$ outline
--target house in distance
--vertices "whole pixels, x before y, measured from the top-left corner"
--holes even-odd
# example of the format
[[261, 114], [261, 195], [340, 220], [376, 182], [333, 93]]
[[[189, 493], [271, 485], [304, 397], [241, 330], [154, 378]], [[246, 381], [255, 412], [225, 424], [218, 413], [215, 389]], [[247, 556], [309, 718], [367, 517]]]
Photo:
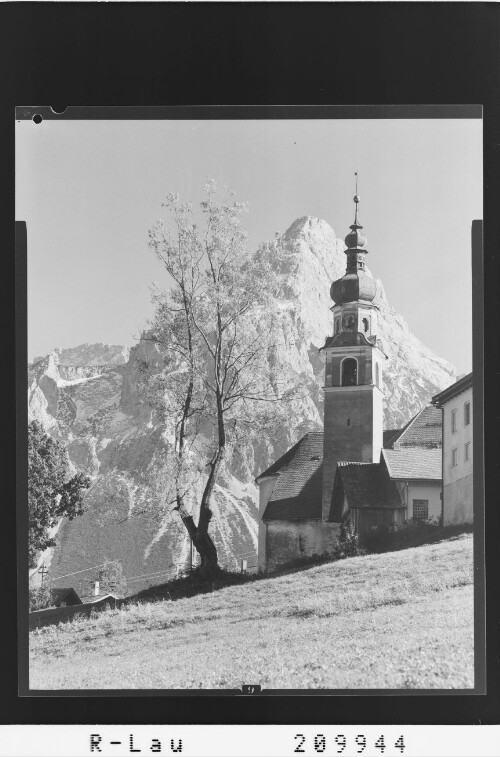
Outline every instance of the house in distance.
[[50, 590], [51, 602], [51, 606], [56, 607], [61, 607], [72, 606], [82, 604], [82, 601], [73, 587], [68, 587], [66, 588], [53, 588]]
[[433, 397], [432, 402], [443, 414], [443, 524], [447, 525], [473, 522], [473, 471], [472, 426], [473, 374], [469, 373], [454, 384]]
[[358, 206], [360, 199], [356, 193], [354, 223], [345, 239], [347, 264], [345, 275], [332, 283], [330, 292], [333, 302], [333, 335], [328, 337], [322, 349], [325, 359], [324, 404], [324, 432], [309, 432], [279, 459], [256, 478], [259, 489], [259, 519], [258, 562], [260, 571], [273, 571], [302, 557], [332, 552], [339, 537], [342, 522], [349, 519], [361, 537], [374, 525], [396, 526], [410, 518], [425, 520], [442, 517], [442, 426], [441, 411], [432, 406], [425, 407], [401, 430], [383, 432], [384, 366], [387, 357], [377, 331], [376, 282], [366, 268], [366, 238], [358, 221]]

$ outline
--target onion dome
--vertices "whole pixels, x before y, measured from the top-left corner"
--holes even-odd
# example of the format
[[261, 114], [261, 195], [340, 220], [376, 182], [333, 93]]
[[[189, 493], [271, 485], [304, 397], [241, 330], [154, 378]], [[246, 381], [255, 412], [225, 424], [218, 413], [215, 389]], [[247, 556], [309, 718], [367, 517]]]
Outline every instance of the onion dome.
[[376, 284], [372, 277], [366, 272], [365, 261], [365, 256], [368, 252], [365, 247], [367, 240], [364, 234], [360, 231], [363, 227], [358, 222], [358, 207], [360, 200], [357, 190], [357, 172], [356, 175], [356, 193], [354, 197], [355, 209], [354, 223], [350, 227], [351, 231], [345, 238], [346, 248], [345, 253], [347, 257], [346, 274], [332, 284], [330, 291], [331, 298], [338, 305], [349, 302], [358, 301], [371, 302], [376, 294]]

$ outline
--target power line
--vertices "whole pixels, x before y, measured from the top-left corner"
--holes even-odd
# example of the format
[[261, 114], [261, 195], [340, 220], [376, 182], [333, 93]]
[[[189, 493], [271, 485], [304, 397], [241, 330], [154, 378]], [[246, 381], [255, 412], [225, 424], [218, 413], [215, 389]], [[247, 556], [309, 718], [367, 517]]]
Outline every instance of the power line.
[[52, 580], [54, 581], [84, 572], [95, 569], [95, 568], [102, 567], [113, 562], [115, 562], [111, 560], [102, 564], [94, 566], [78, 571], [76, 571], [72, 573], [57, 577], [53, 577]]
[[161, 578], [159, 577], [174, 571], [167, 570], [155, 572], [156, 573], [133, 577], [126, 579], [128, 583], [133, 582], [140, 580], [146, 580], [156, 578]]
[[175, 562], [167, 565], [165, 569], [160, 569], [162, 570], [155, 571], [150, 574], [137, 574], [136, 576], [126, 577], [126, 580], [132, 580], [136, 578], [148, 577], [150, 576], [167, 572], [167, 569], [171, 567], [175, 567], [176, 566]]
[[[173, 567], [182, 567], [177, 565], [177, 563], [170, 563], [166, 569], [157, 571], [150, 574], [142, 574], [130, 577], [125, 577], [125, 581], [133, 581], [142, 578], [146, 579], [162, 575], [168, 572], [168, 568]], [[218, 551], [226, 552], [226, 560], [224, 561], [227, 565], [227, 558], [237, 562], [239, 558], [251, 556], [257, 557], [256, 551], [249, 551], [249, 552], [230, 555], [226, 550], [225, 546], [220, 545], [223, 547], [218, 547]], [[61, 576], [51, 578], [54, 582], [62, 579], [68, 577], [92, 570], [116, 562], [113, 560], [109, 560], [104, 563]]]

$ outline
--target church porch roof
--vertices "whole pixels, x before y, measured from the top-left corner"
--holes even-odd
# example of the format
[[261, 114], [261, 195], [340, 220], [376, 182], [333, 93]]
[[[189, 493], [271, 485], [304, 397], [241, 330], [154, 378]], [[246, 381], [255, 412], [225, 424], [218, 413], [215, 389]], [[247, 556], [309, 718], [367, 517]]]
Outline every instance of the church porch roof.
[[392, 509], [404, 507], [395, 482], [391, 479], [385, 466], [379, 463], [368, 463], [346, 462], [338, 462], [332, 498], [332, 502], [328, 521], [333, 522], [340, 522], [341, 518], [345, 495], [349, 508], [384, 508]]

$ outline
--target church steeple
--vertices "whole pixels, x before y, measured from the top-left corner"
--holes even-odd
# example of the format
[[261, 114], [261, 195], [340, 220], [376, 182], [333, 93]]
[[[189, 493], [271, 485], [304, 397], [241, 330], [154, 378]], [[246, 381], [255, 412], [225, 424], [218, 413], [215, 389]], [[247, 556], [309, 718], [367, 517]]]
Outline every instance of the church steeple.
[[359, 202], [356, 173], [356, 185], [354, 221], [345, 239], [347, 264], [345, 274], [331, 285], [330, 293], [335, 304], [331, 309], [333, 313], [334, 333], [328, 337], [322, 350], [325, 358], [323, 479], [322, 486], [322, 505], [323, 521], [329, 518], [336, 464], [340, 461], [379, 463], [382, 446], [383, 411], [382, 366], [386, 358], [380, 340], [377, 336], [377, 317], [378, 307], [373, 303], [376, 293], [375, 281], [365, 267], [366, 245], [367, 241], [359, 221]]
[[376, 292], [376, 286], [374, 280], [366, 274], [365, 255], [369, 253], [366, 247], [367, 239], [362, 231], [363, 227], [358, 220], [358, 208], [360, 201], [358, 193], [358, 175], [356, 171], [356, 193], [353, 199], [355, 204], [355, 213], [354, 222], [350, 227], [351, 231], [345, 238], [347, 262], [346, 267], [346, 274], [331, 285], [330, 296], [337, 305], [357, 301], [370, 302], [374, 299]]

